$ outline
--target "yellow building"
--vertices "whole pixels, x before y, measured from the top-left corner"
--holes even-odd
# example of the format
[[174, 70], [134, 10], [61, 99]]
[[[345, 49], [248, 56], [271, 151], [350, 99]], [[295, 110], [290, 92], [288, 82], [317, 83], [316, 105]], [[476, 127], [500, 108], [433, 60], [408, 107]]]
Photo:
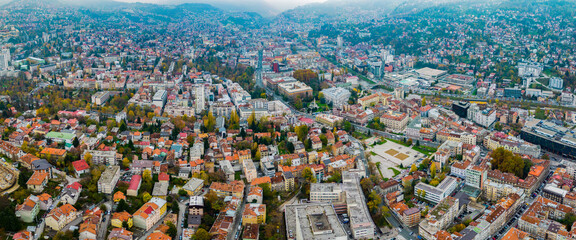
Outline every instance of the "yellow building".
[[343, 121], [343, 118], [341, 117], [329, 114], [320, 114], [316, 115], [316, 121], [317, 121], [328, 126], [333, 127], [337, 126], [339, 123]]
[[392, 130], [396, 132], [403, 132], [406, 127], [407, 126], [409, 117], [408, 114], [404, 113], [389, 111], [391, 112], [385, 113], [380, 117], [380, 122], [386, 126], [387, 128]]
[[250, 224], [262, 224], [266, 222], [266, 205], [264, 204], [246, 204], [244, 210], [242, 217], [242, 223], [243, 225]]
[[123, 212], [117, 212], [113, 213], [111, 220], [111, 225], [115, 227], [122, 228], [123, 226], [123, 222], [127, 222], [128, 226], [128, 228], [131, 228], [133, 225], [133, 220], [132, 215], [125, 211]]
[[391, 95], [383, 93], [377, 93], [358, 99], [358, 103], [363, 107], [365, 108], [370, 106], [374, 104], [374, 105], [380, 102], [382, 102], [383, 105], [387, 105], [388, 103], [389, 98], [391, 98]]
[[162, 217], [166, 211], [167, 205], [165, 200], [157, 197], [153, 197], [150, 201], [146, 203], [139, 209], [133, 214], [133, 218], [134, 226], [143, 229], [148, 230], [154, 226]]

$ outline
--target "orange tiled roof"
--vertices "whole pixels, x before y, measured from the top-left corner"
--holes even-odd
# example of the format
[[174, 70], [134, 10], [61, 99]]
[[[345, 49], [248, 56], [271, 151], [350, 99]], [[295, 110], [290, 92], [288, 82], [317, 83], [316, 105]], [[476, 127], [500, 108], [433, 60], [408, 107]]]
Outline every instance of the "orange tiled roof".
[[53, 148], [46, 148], [41, 151], [41, 154], [48, 154], [57, 156], [61, 156], [65, 154], [66, 152], [66, 150]]
[[46, 180], [48, 176], [48, 174], [47, 172], [43, 172], [35, 171], [28, 181], [27, 180], [27, 185], [39, 185], [43, 184]]

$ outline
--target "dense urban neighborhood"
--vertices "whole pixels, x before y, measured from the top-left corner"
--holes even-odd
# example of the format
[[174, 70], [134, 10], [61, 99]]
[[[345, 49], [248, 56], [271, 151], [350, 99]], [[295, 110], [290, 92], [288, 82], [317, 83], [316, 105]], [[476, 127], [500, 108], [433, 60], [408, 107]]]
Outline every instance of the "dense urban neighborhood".
[[208, 4], [192, 3], [165, 5], [103, 1], [92, 6], [57, 0], [14, 0], [0, 7], [0, 238], [19, 240], [53, 239], [58, 240], [229, 240], [286, 239], [290, 240], [403, 239], [449, 240], [528, 239], [564, 240], [576, 238], [576, 62], [574, 58], [576, 4], [571, 1], [404, 1], [368, 4], [332, 0], [300, 6], [269, 17], [260, 12], [223, 9]]

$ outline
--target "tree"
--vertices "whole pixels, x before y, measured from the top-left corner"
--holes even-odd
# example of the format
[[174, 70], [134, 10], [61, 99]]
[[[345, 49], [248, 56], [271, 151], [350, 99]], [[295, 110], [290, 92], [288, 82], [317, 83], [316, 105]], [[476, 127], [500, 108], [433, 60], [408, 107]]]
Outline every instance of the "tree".
[[169, 228], [166, 233], [173, 239], [175, 239], [175, 238], [177, 234], [177, 229], [175, 225], [170, 220], [167, 224], [167, 225]]
[[299, 141], [304, 142], [308, 134], [309, 130], [307, 125], [299, 125], [294, 128], [299, 140]]
[[207, 115], [203, 117], [203, 122], [205, 127], [208, 132], [210, 132], [214, 131], [214, 128], [216, 124], [216, 118], [214, 117], [212, 112], [210, 110]]
[[130, 165], [130, 160], [128, 158], [124, 158], [122, 161], [122, 165], [124, 168], [128, 168]]
[[92, 180], [95, 182], [99, 179], [101, 175], [101, 171], [99, 169], [95, 168], [92, 171], [91, 169]]
[[200, 228], [199, 228], [193, 236], [192, 239], [195, 240], [210, 240], [211, 238], [210, 234], [204, 229]]
[[143, 202], [147, 202], [151, 200], [152, 196], [147, 192], [144, 192], [143, 196], [142, 194], [142, 198]]
[[186, 190], [182, 189], [181, 188], [178, 192], [179, 195], [182, 196], [187, 196], [188, 194], [188, 192]]
[[421, 106], [426, 106], [427, 105], [426, 98], [424, 97], [422, 97], [422, 101]]
[[342, 179], [341, 174], [339, 171], [335, 171], [327, 180], [327, 182], [333, 182], [337, 183], [341, 182]]
[[256, 120], [255, 114], [255, 110], [252, 110], [252, 112], [248, 118], [248, 120], [247, 118], [248, 125], [251, 129], [255, 129], [254, 128], [256, 124], [255, 122]]
[[142, 175], [142, 179], [146, 182], [152, 182], [152, 176], [151, 171], [147, 169], [148, 170], [144, 170]]
[[101, 210], [105, 212], [106, 211], [108, 210], [107, 206], [105, 204], [101, 204], [100, 207]]
[[530, 160], [526, 161], [519, 155], [513, 153], [503, 148], [497, 148], [491, 153], [492, 161], [491, 161], [493, 169], [498, 169], [503, 172], [513, 173], [515, 175], [521, 178], [525, 178], [529, 171], [532, 164]]
[[80, 143], [79, 142], [78, 138], [76, 137], [74, 137], [73, 141], [73, 145], [76, 149], [78, 147]]
[[307, 182], [312, 183], [316, 183], [317, 180], [312, 171], [309, 167], [307, 167], [303, 170], [302, 175], [302, 176]]
[[414, 164], [412, 164], [411, 168], [410, 173], [417, 171], [417, 166]]
[[177, 213], [177, 215], [180, 211], [180, 208], [178, 202], [176, 201], [175, 200], [172, 204], [172, 212]]
[[118, 212], [122, 212], [125, 211], [129, 212], [130, 208], [129, 206], [124, 199], [121, 199], [118, 203], [116, 211]]
[[89, 153], [87, 153], [84, 155], [84, 159], [88, 165], [89, 164], [91, 167], [92, 165], [92, 161], [93, 157], [91, 153], [87, 152]]
[[431, 177], [434, 178], [435, 178], [435, 177], [437, 170], [435, 162], [434, 162], [432, 163], [431, 164], [430, 169]]
[[258, 149], [256, 152], [254, 159], [256, 161], [260, 161], [261, 157], [261, 151]]
[[0, 197], [0, 228], [4, 228], [4, 230], [12, 232], [16, 232], [22, 229], [22, 225], [21, 223], [16, 216], [15, 212], [15, 203], [14, 203], [5, 195]]
[[576, 216], [575, 214], [570, 212], [571, 213], [567, 213], [562, 220], [558, 221], [561, 223], [567, 226], [568, 226], [568, 230], [570, 231], [573, 224], [576, 220]]

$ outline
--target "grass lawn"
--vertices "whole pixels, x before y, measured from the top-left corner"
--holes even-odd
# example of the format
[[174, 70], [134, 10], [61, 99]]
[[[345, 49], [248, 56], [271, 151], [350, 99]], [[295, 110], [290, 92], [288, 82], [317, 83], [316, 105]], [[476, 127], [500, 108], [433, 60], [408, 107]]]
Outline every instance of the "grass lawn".
[[423, 146], [413, 146], [412, 149], [424, 154], [428, 155], [428, 156], [437, 151], [437, 149], [431, 147]]
[[364, 140], [370, 137], [365, 134], [361, 132], [356, 131], [355, 133], [354, 131], [353, 135], [352, 133], [353, 137], [358, 138], [362, 139], [360, 140]]
[[379, 173], [380, 173], [382, 179], [384, 179], [384, 177], [382, 173], [380, 168], [381, 164], [380, 162], [377, 162], [376, 165], [377, 168]]
[[398, 144], [408, 147], [410, 147], [410, 145], [406, 143], [403, 143], [400, 141], [395, 140], [391, 139], [387, 139], [385, 140], [391, 141]]
[[370, 153], [372, 156], [376, 156], [377, 154], [372, 151], [370, 151]]
[[400, 174], [400, 171], [392, 167], [387, 168], [391, 170], [394, 172], [394, 177], [395, 177]]

